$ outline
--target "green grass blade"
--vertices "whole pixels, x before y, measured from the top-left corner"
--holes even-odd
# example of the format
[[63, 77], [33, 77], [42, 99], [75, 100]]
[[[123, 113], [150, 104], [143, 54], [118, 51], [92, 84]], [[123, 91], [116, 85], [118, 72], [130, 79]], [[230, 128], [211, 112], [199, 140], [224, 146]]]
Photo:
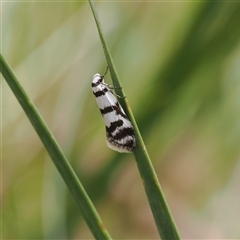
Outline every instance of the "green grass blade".
[[34, 105], [30, 100], [22, 87], [13, 73], [11, 69], [0, 53], [0, 58], [1, 72], [26, 114], [44, 145], [58, 170], [68, 187], [78, 205], [89, 228], [96, 239], [111, 239], [110, 235], [104, 227], [102, 222], [99, 216], [87, 194], [84, 189], [63, 153], [58, 144], [44, 122]]
[[[125, 99], [120, 100], [122, 104], [134, 127], [137, 140], [138, 146], [134, 153], [139, 171], [142, 178], [146, 193], [155, 221], [157, 227], [160, 235], [162, 239], [181, 239], [177, 229], [168, 207], [162, 191], [156, 174], [145, 146], [132, 112], [126, 98]], [[104, 38], [99, 19], [94, 5], [92, 0], [89, 0], [90, 6], [92, 10], [93, 14], [101, 41], [106, 59], [111, 75], [114, 86], [121, 86], [121, 84], [108, 47]], [[123, 89], [117, 89], [117, 94], [121, 96], [125, 96]]]

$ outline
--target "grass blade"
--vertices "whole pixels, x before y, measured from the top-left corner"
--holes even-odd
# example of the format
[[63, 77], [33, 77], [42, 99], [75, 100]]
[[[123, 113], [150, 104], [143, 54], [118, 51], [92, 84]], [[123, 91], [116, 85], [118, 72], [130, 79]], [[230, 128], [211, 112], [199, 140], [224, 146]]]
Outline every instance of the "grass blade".
[[49, 130], [34, 105], [30, 100], [22, 87], [13, 73], [10, 67], [4, 59], [0, 53], [0, 58], [1, 72], [26, 114], [44, 145], [58, 170], [68, 187], [78, 205], [89, 228], [96, 239], [111, 239], [110, 235], [104, 227], [102, 222], [97, 212], [88, 196], [79, 180], [70, 165], [63, 153], [58, 144]]
[[[123, 98], [122, 101], [120, 98], [121, 103], [130, 119], [132, 123], [135, 130], [138, 146], [134, 153], [139, 171], [142, 178], [146, 193], [155, 221], [157, 227], [160, 235], [162, 239], [181, 239], [177, 229], [168, 207], [159, 182], [156, 174], [145, 146], [132, 112], [128, 103], [127, 98]], [[101, 41], [112, 79], [114, 86], [121, 86], [121, 84], [114, 64], [109, 50], [105, 40], [103, 34], [100, 23], [93, 1], [89, 0], [90, 5], [97, 27], [98, 31]], [[123, 89], [116, 89], [117, 94], [123, 97], [125, 96]]]

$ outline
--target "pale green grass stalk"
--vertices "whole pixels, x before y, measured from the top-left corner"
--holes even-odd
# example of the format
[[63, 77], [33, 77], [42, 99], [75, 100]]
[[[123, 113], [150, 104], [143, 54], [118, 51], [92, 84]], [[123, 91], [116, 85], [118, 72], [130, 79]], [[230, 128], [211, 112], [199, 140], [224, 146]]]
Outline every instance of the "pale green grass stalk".
[[90, 230], [96, 239], [111, 239], [110, 235], [105, 228], [97, 212], [79, 180], [59, 146], [54, 137], [49, 130], [33, 103], [29, 98], [20, 84], [10, 67], [4, 59], [2, 55], [0, 55], [0, 63], [1, 67], [0, 71], [17, 99], [25, 112], [30, 121], [44, 145], [49, 154], [62, 177], [67, 185], [72, 195], [77, 203], [88, 226]]
[[[141, 176], [146, 193], [155, 221], [157, 228], [162, 239], [181, 239], [171, 214], [168, 207], [156, 174], [145, 146], [139, 130], [128, 102], [125, 94], [123, 88], [116, 90], [117, 94], [125, 98], [121, 101], [123, 106], [133, 125], [135, 132], [138, 146], [134, 153], [139, 171]], [[106, 59], [110, 72], [114, 86], [122, 86], [121, 84], [107, 44], [104, 38], [99, 19], [94, 5], [92, 0], [89, 1], [93, 14], [101, 41]]]

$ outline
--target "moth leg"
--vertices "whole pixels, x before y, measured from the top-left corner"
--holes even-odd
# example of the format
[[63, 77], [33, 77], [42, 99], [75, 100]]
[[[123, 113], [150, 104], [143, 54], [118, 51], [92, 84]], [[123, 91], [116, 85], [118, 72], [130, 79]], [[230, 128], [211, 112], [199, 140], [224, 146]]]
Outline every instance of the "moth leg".
[[126, 98], [126, 96], [121, 96], [115, 93], [112, 93], [119, 98]]
[[120, 87], [115, 86], [108, 84], [104, 82], [103, 84], [109, 88], [112, 89], [121, 89], [124, 88], [120, 86]]
[[111, 90], [109, 89], [110, 92], [115, 96], [119, 98], [126, 98], [126, 96], [123, 96], [123, 97], [117, 94]]

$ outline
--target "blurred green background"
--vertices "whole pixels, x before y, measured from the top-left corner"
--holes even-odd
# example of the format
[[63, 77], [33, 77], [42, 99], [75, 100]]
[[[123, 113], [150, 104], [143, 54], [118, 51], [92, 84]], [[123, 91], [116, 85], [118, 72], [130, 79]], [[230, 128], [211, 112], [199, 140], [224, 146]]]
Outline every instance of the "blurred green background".
[[[141, 2], [137, 1], [125, 2], [98, 2], [96, 4], [104, 33], [119, 75], [153, 163], [172, 213], [183, 239], [221, 239], [240, 238], [240, 202], [240, 77], [240, 2]], [[91, 76], [97, 72], [103, 74], [107, 66], [95, 24], [88, 2], [60, 2], [56, 1], [42, 2], [5, 2], [1, 4], [2, 38], [2, 53], [11, 66], [29, 96], [33, 101], [56, 138], [94, 203], [106, 227], [114, 239], [157, 239], [158, 235], [137, 168], [132, 154], [119, 154], [106, 147], [105, 139], [105, 129], [91, 89]], [[93, 238], [69, 192], [30, 123], [3, 78], [2, 81], [2, 190], [1, 194], [2, 206], [2, 239], [89, 239]], [[106, 82], [111, 83], [110, 74], [106, 74]]]

